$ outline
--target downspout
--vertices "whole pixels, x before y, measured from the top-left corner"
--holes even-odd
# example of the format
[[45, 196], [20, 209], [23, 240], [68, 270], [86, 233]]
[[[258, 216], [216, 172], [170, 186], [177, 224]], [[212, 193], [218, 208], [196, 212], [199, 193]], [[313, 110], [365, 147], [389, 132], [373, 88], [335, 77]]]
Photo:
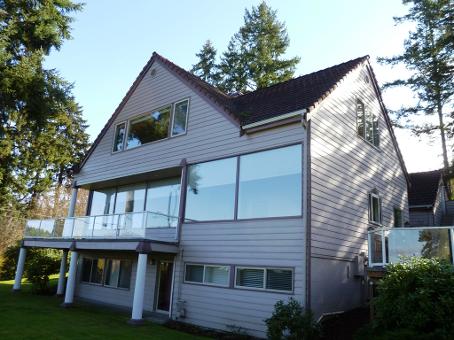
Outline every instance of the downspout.
[[310, 120], [306, 119], [306, 258], [306, 301], [305, 305], [306, 310], [311, 310], [311, 153], [310, 149], [311, 143], [311, 127]]

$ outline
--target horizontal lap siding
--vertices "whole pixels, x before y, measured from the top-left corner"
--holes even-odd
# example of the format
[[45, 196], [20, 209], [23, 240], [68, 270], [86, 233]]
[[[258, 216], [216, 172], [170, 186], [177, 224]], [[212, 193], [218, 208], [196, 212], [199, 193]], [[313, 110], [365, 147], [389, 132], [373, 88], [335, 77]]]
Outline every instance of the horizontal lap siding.
[[[300, 123], [251, 135], [240, 136], [240, 129], [215, 107], [168, 71], [157, 62], [153, 66], [157, 71], [154, 79], [147, 74], [128, 101], [112, 126], [108, 130], [87, 161], [77, 176], [77, 183], [81, 185], [148, 172], [160, 169], [178, 166], [183, 157], [191, 163], [229, 156], [293, 143], [300, 143], [304, 138], [304, 130]], [[190, 105], [187, 132], [188, 134], [156, 142], [125, 151], [111, 154], [115, 124], [154, 109], [184, 98], [190, 98]]]
[[[384, 226], [393, 226], [393, 208], [400, 207], [403, 211], [404, 221], [408, 221], [407, 187], [405, 178], [376, 96], [371, 84], [365, 82], [366, 70], [361, 67], [350, 74], [328, 98], [324, 101], [311, 118], [311, 236], [312, 255], [326, 257], [352, 259], [361, 252], [367, 252], [367, 228], [371, 226], [368, 221], [368, 192], [376, 188], [382, 197], [383, 221]], [[356, 134], [356, 98], [363, 100], [367, 109], [379, 114], [380, 146], [379, 151]]]
[[434, 215], [432, 209], [430, 209], [426, 211], [410, 211], [410, 224], [413, 226], [433, 226], [434, 224]]
[[[304, 271], [304, 219], [298, 218], [252, 221], [200, 223], [192, 223], [184, 224], [182, 230], [181, 246], [183, 255], [183, 261], [179, 261], [176, 271], [176, 281], [181, 284], [175, 293], [175, 301], [181, 300], [185, 301], [186, 317], [182, 321], [212, 328], [227, 329], [229, 324], [239, 327], [254, 335], [264, 337], [266, 329], [264, 320], [271, 315], [274, 305], [279, 300], [286, 300], [291, 296], [304, 303], [305, 282]], [[197, 263], [209, 263], [229, 265], [285, 267], [294, 267], [294, 294], [286, 294], [239, 289], [214, 287], [193, 284], [183, 283], [183, 264], [188, 262]]]

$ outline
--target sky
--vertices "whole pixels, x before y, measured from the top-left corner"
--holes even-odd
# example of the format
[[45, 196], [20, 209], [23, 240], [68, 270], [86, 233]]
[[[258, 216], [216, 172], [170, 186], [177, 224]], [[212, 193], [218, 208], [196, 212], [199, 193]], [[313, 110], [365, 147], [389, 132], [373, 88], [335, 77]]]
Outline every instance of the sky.
[[[53, 51], [46, 61], [46, 67], [57, 69], [63, 78], [74, 84], [73, 92], [89, 125], [88, 131], [90, 138], [94, 140], [154, 51], [187, 70], [198, 61], [195, 55], [207, 39], [211, 40], [220, 54], [225, 50], [230, 39], [243, 23], [244, 9], [259, 5], [260, 0], [231, 0], [227, 1], [203, 0], [134, 0], [130, 1], [108, 0], [87, 0], [82, 12], [75, 13], [72, 28], [72, 40], [66, 41], [60, 51]], [[393, 16], [402, 16], [408, 9], [398, 0], [267, 0], [268, 5], [275, 9], [280, 20], [285, 22], [290, 40], [287, 57], [300, 56], [302, 60], [297, 67], [295, 76], [306, 74], [365, 55], [370, 55], [373, 68], [380, 83], [393, 80], [395, 76], [406, 73], [403, 68], [394, 69], [376, 63], [377, 56], [392, 56], [401, 52], [403, 42], [411, 27], [407, 25], [394, 26]], [[442, 162], [438, 136], [433, 140], [416, 138], [408, 130], [396, 129], [396, 136], [409, 172], [432, 170], [441, 167]], [[398, 109], [401, 105], [412, 102], [412, 94], [405, 89], [384, 91], [385, 105], [390, 109]]]

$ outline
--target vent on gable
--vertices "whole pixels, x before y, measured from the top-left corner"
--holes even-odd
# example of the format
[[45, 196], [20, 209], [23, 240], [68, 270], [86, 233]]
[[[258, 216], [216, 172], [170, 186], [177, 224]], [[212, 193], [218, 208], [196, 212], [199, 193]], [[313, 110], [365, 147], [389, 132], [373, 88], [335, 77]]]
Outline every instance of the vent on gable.
[[156, 77], [157, 72], [155, 68], [152, 68], [150, 71], [150, 75], [152, 78]]
[[365, 75], [364, 79], [366, 83], [369, 83], [370, 81], [369, 76], [367, 75]]

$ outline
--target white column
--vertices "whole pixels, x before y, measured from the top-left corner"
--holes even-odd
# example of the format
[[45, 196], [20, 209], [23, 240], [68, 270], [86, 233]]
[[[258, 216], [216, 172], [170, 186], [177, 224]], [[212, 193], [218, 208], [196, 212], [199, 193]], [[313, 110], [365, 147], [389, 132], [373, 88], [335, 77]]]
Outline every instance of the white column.
[[73, 187], [72, 190], [70, 204], [68, 210], [68, 217], [74, 217], [76, 204], [77, 203], [78, 187]]
[[67, 250], [63, 250], [62, 255], [60, 267], [59, 277], [58, 281], [57, 292], [57, 296], [63, 296], [64, 292], [64, 287], [66, 272], [66, 268], [67, 256], [68, 252]]
[[13, 291], [19, 291], [21, 288], [21, 282], [24, 270], [25, 261], [26, 255], [26, 248], [22, 247], [20, 249], [19, 256], [16, 269], [15, 277], [15, 281], [13, 287]]
[[68, 307], [72, 305], [74, 298], [74, 294], [76, 279], [77, 265], [78, 253], [76, 250], [72, 250], [71, 253], [70, 265], [66, 289], [65, 297], [63, 305], [64, 307]]
[[143, 307], [144, 300], [145, 280], [146, 276], [147, 260], [148, 255], [145, 253], [139, 253], [138, 260], [136, 276], [134, 293], [133, 304], [132, 315], [131, 319], [129, 323], [133, 324], [137, 324], [142, 322]]

